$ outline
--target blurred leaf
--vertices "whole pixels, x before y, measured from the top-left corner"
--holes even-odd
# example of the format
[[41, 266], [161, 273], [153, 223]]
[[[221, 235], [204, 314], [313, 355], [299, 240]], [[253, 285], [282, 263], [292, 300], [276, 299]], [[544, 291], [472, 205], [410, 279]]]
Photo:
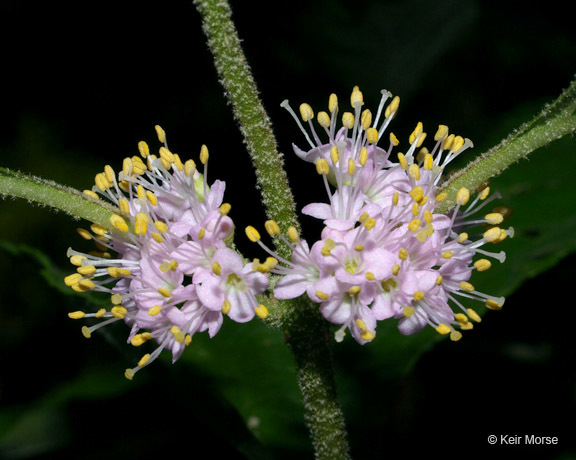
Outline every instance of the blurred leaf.
[[226, 320], [222, 330], [214, 339], [209, 339], [206, 334], [200, 334], [195, 336], [189, 351], [182, 356], [181, 360], [191, 364], [196, 369], [214, 379], [214, 383], [230, 403], [234, 405], [257, 438], [268, 445], [300, 449], [309, 448], [308, 436], [303, 423], [303, 409], [292, 356], [286, 346], [281, 332], [264, 326], [256, 321], [244, 324], [237, 324]]

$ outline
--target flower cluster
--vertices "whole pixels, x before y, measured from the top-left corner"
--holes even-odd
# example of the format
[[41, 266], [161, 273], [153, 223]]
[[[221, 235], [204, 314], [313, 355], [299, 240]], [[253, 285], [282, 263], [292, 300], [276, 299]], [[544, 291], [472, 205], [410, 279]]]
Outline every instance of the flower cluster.
[[[396, 153], [397, 162], [391, 160], [392, 150], [400, 144], [395, 135], [389, 133], [387, 149], [377, 145], [398, 110], [400, 100], [385, 90], [375, 116], [364, 105], [362, 93], [356, 86], [351, 95], [352, 112], [344, 112], [338, 128], [339, 103], [335, 94], [330, 95], [328, 112], [319, 112], [315, 118], [329, 140], [322, 142], [312, 122], [315, 115], [308, 103], [300, 106], [301, 120], [310, 126], [308, 133], [286, 100], [282, 105], [293, 115], [311, 147], [306, 151], [294, 146], [295, 153], [301, 158], [316, 165], [317, 172], [323, 177], [328, 196], [328, 203], [309, 203], [301, 212], [321, 220], [324, 226], [320, 240], [310, 245], [289, 231], [286, 241], [292, 248], [291, 260], [282, 259], [271, 271], [282, 276], [273, 289], [277, 299], [291, 299], [305, 294], [319, 304], [322, 315], [330, 322], [340, 326], [335, 335], [336, 341], [342, 341], [347, 329], [360, 344], [374, 340], [377, 321], [392, 318], [399, 319], [399, 331], [406, 335], [414, 333], [429, 325], [454, 340], [462, 338], [461, 330], [471, 329], [481, 318], [475, 310], [463, 306], [459, 298], [479, 299], [490, 309], [501, 309], [504, 299], [478, 292], [469, 281], [474, 270], [485, 271], [491, 267], [490, 259], [505, 261], [505, 253], [486, 251], [483, 247], [489, 243], [497, 243], [513, 233], [512, 229], [499, 228], [508, 211], [505, 207], [498, 208], [475, 219], [469, 219], [497, 197], [485, 186], [472, 199], [470, 190], [463, 188], [458, 192], [454, 209], [447, 215], [438, 212], [438, 205], [448, 198], [438, 187], [444, 169], [451, 160], [473, 144], [470, 140], [450, 134], [446, 125], [438, 126], [431, 151], [423, 146], [426, 135], [420, 122], [409, 137], [409, 146], [405, 153]], [[246, 231], [249, 238], [271, 252], [261, 241], [257, 230], [249, 226]], [[270, 220], [265, 227], [272, 236], [281, 231]], [[468, 233], [476, 226], [476, 233]]]
[[184, 162], [168, 148], [164, 131], [157, 125], [156, 130], [161, 144], [158, 155], [151, 154], [145, 141], [138, 144], [140, 155], [125, 159], [118, 175], [109, 165], [95, 177], [95, 187], [84, 192], [88, 198], [98, 200], [102, 197], [118, 208], [119, 212], [110, 218], [110, 230], [94, 223], [89, 230], [79, 229], [81, 237], [96, 242], [97, 252], [84, 253], [69, 249], [68, 256], [77, 271], [65, 278], [65, 283], [76, 291], [99, 291], [110, 295], [112, 307], [92, 313], [79, 311], [68, 314], [72, 319], [95, 318], [101, 321], [90, 327], [84, 326], [81, 331], [88, 339], [95, 330], [122, 319], [130, 328], [128, 342], [137, 347], [152, 339], [158, 344], [154, 351], [144, 355], [135, 368], [125, 370], [125, 376], [130, 380], [138, 370], [150, 363], [165, 349], [171, 350], [174, 362], [178, 359], [196, 332], [208, 331], [211, 338], [220, 330], [224, 313], [236, 322], [247, 322], [256, 315], [263, 318], [268, 314], [267, 307], [259, 304], [255, 296], [268, 288], [268, 279], [263, 270], [254, 271], [251, 263], [245, 264], [240, 255], [228, 246], [233, 234], [234, 224], [229, 216], [230, 204], [222, 203], [226, 183], [217, 180], [209, 187], [207, 181], [208, 149], [202, 145], [200, 160], [204, 168], [201, 174], [192, 159]]

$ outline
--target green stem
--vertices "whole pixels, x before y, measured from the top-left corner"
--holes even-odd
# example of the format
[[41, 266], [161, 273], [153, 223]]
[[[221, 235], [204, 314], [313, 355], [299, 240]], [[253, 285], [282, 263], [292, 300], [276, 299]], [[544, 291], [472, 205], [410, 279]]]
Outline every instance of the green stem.
[[[231, 18], [231, 10], [227, 0], [193, 0], [202, 17], [203, 25], [221, 82], [232, 107], [253, 163], [268, 218], [275, 220], [283, 230], [293, 226], [299, 229], [294, 200], [283, 165], [283, 157], [278, 151], [270, 120], [259, 98], [257, 88], [240, 44], [240, 40]], [[320, 318], [317, 308], [307, 302], [296, 300], [286, 301], [269, 313], [278, 320], [269, 322], [282, 328], [289, 338], [288, 342], [295, 358], [300, 388], [303, 396], [306, 419], [317, 459], [328, 460], [349, 459], [347, 439], [342, 411], [337, 400], [330, 353], [325, 338], [327, 334], [325, 321]], [[290, 257], [290, 248], [275, 240], [278, 253], [284, 257]]]
[[493, 177], [498, 175], [514, 163], [527, 156], [533, 151], [575, 131], [576, 127], [576, 79], [552, 104], [548, 105], [530, 122], [523, 125], [498, 144], [480, 156], [466, 167], [450, 177], [442, 186], [442, 190], [448, 194], [448, 200], [439, 208], [439, 212], [448, 211], [454, 204], [456, 194], [460, 188], [465, 187], [471, 189], [478, 187]]
[[[257, 87], [242, 49], [240, 40], [231, 17], [231, 10], [227, 0], [193, 0], [202, 17], [204, 31], [207, 37], [209, 47], [213, 55], [217, 71], [243, 135], [246, 146], [254, 165], [259, 186], [268, 218], [276, 221], [282, 229], [286, 229], [290, 226], [300, 227], [295, 211], [296, 207], [284, 168], [283, 155], [278, 151], [270, 120], [260, 100]], [[276, 241], [280, 255], [288, 256], [289, 252], [285, 245]]]
[[99, 203], [83, 195], [80, 191], [67, 187], [33, 176], [27, 175], [4, 168], [0, 168], [0, 195], [22, 198], [32, 202], [58, 209], [67, 213], [76, 218], [82, 218], [110, 229], [109, 217], [115, 212], [113, 207], [103, 202]]

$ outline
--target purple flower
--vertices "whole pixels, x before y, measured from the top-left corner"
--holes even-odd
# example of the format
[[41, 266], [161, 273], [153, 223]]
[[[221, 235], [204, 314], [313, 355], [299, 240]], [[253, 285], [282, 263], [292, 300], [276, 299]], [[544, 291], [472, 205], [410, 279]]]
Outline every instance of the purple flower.
[[112, 306], [110, 310], [102, 309], [95, 313], [73, 312], [69, 316], [75, 319], [88, 317], [100, 320], [96, 325], [83, 327], [83, 333], [87, 338], [100, 327], [122, 320], [130, 327], [128, 342], [139, 347], [151, 339], [158, 344], [153, 351], [144, 355], [135, 368], [127, 369], [125, 374], [130, 380], [137, 371], [155, 360], [165, 348], [171, 351], [173, 361], [177, 360], [196, 332], [207, 331], [211, 338], [219, 331], [225, 313], [234, 321], [247, 322], [256, 314], [265, 318], [267, 308], [257, 303], [255, 295], [268, 288], [268, 277], [242, 264], [240, 256], [226, 246], [233, 233], [234, 224], [228, 215], [231, 206], [222, 202], [226, 184], [218, 180], [208, 187], [207, 174], [208, 151], [204, 145], [199, 156], [205, 172], [200, 175], [193, 160], [183, 163], [177, 155], [168, 150], [163, 129], [156, 127], [162, 147], [158, 156], [152, 155], [144, 141], [139, 144], [140, 157], [125, 158], [122, 171], [118, 175], [108, 166], [96, 178], [96, 187], [84, 193], [95, 200], [102, 196], [120, 209], [110, 220], [112, 231], [93, 223], [91, 231], [80, 229], [80, 235], [96, 243], [98, 252], [83, 253], [69, 249], [68, 255], [77, 272], [65, 278], [65, 283], [78, 292], [99, 291], [110, 295]]
[[[291, 260], [283, 260], [270, 271], [281, 276], [274, 289], [276, 298], [294, 298], [306, 293], [311, 300], [320, 304], [320, 311], [327, 320], [340, 326], [336, 333], [336, 340], [342, 340], [347, 329], [362, 344], [374, 340], [377, 321], [393, 318], [399, 319], [398, 328], [404, 334], [412, 334], [428, 325], [456, 340], [460, 339], [462, 330], [470, 329], [480, 318], [476, 311], [464, 307], [459, 300], [463, 297], [483, 301], [489, 309], [501, 309], [504, 299], [478, 292], [469, 281], [474, 270], [485, 271], [492, 265], [486, 256], [504, 262], [504, 253], [492, 253], [481, 248], [485, 245], [502, 241], [514, 231], [499, 228], [504, 216], [497, 210], [473, 220], [468, 219], [490, 202], [489, 189], [485, 187], [470, 203], [470, 192], [466, 189], [459, 190], [456, 207], [447, 215], [437, 213], [438, 205], [448, 197], [438, 189], [444, 168], [454, 158], [472, 145], [469, 140], [448, 133], [448, 127], [440, 125], [434, 137], [434, 143], [430, 150], [423, 146], [426, 135], [420, 122], [410, 136], [406, 153], [397, 153], [397, 163], [390, 160], [392, 150], [400, 143], [391, 132], [387, 148], [376, 146], [399, 108], [399, 98], [395, 97], [385, 106], [391, 94], [385, 90], [375, 116], [364, 106], [363, 95], [356, 86], [351, 95], [352, 112], [343, 112], [341, 128], [337, 122], [339, 109], [337, 96], [330, 95], [328, 112], [319, 112], [316, 119], [329, 138], [326, 142], [321, 141], [312, 122], [315, 115], [308, 103], [300, 106], [301, 119], [310, 127], [310, 135], [287, 102], [282, 104], [295, 118], [311, 148], [307, 151], [294, 146], [295, 153], [306, 161], [314, 163], [325, 184], [328, 198], [326, 203], [309, 203], [302, 212], [324, 221], [323, 237], [310, 246], [303, 240], [294, 246]], [[468, 234], [467, 229], [484, 227], [480, 235]], [[248, 227], [247, 235], [254, 235], [255, 229]]]

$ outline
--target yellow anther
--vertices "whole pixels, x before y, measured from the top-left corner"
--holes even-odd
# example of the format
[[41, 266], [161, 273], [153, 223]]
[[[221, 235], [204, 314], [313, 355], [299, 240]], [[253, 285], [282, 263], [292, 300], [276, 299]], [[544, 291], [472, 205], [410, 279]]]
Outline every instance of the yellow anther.
[[113, 308], [112, 306], [111, 312], [113, 316], [119, 319], [123, 319], [128, 312], [126, 308], [122, 306], [114, 306]]
[[394, 191], [392, 199], [392, 203], [394, 206], [398, 205], [399, 199], [399, 193]]
[[361, 166], [365, 166], [366, 163], [368, 159], [368, 151], [366, 147], [362, 147], [359, 153], [359, 155], [358, 159]]
[[486, 241], [489, 242], [494, 242], [498, 240], [500, 240], [501, 234], [501, 229], [498, 227], [494, 227], [484, 232], [483, 236]]
[[459, 331], [453, 330], [450, 333], [450, 340], [453, 341], [458, 341], [462, 338], [462, 334]]
[[444, 251], [442, 254], [442, 258], [447, 259], [451, 259], [453, 256], [453, 252], [451, 251]]
[[85, 314], [84, 312], [80, 311], [76, 311], [74, 312], [68, 313], [68, 317], [72, 319], [80, 319], [84, 318]]
[[415, 312], [415, 308], [411, 306], [405, 306], [403, 309], [403, 315], [407, 318], [411, 317]]
[[141, 367], [143, 367], [147, 365], [150, 359], [150, 354], [146, 354], [142, 356], [142, 357], [138, 362], [138, 366]]
[[457, 193], [456, 198], [456, 203], [462, 206], [466, 205], [468, 202], [470, 198], [470, 190], [462, 186]]
[[135, 373], [133, 369], [126, 369], [124, 375], [126, 379], [131, 381], [134, 377]]
[[362, 106], [364, 103], [363, 99], [363, 95], [358, 86], [355, 86], [351, 94], [351, 98], [350, 100], [352, 107], [356, 108], [357, 107]]
[[318, 174], [322, 175], [326, 175], [330, 172], [330, 168], [328, 163], [327, 160], [323, 159], [324, 158], [319, 158], [316, 162], [316, 170]]
[[414, 291], [413, 297], [414, 301], [419, 301], [423, 299], [424, 299], [425, 295], [426, 294], [422, 291], [416, 291], [415, 293]]
[[334, 145], [334, 146], [331, 147], [330, 155], [332, 163], [335, 165], [338, 163], [339, 159], [339, 154], [338, 147]]
[[269, 312], [266, 306], [261, 304], [259, 306], [255, 308], [255, 312], [258, 317], [262, 319], [266, 318], [268, 316]]
[[137, 191], [137, 193], [138, 199], [142, 200], [146, 200], [146, 190], [142, 185], [138, 185], [136, 189]]
[[416, 127], [409, 137], [409, 143], [412, 144], [417, 141], [420, 136], [422, 135], [423, 131], [423, 124], [420, 122], [418, 122]]
[[156, 316], [161, 312], [162, 308], [160, 305], [156, 305], [152, 307], [148, 310], [148, 311], [149, 316], [153, 316], [152, 317]]
[[368, 218], [363, 224], [365, 228], [369, 231], [373, 229], [377, 222], [375, 218]]
[[268, 233], [270, 236], [274, 236], [280, 234], [281, 232], [280, 228], [276, 222], [277, 221], [271, 220], [269, 220], [265, 222], [265, 228]]
[[410, 230], [413, 232], [416, 232], [420, 227], [422, 223], [420, 219], [419, 218], [415, 218], [409, 223], [408, 228]]
[[403, 248], [399, 250], [398, 257], [402, 260], [407, 260], [408, 256], [408, 253], [406, 249]]
[[200, 162], [204, 165], [208, 162], [209, 156], [209, 152], [207, 146], [203, 144], [201, 147], [200, 154], [199, 159], [200, 157]]
[[166, 223], [159, 221], [155, 221], [154, 224], [155, 227], [159, 232], [164, 233], [168, 231], [168, 226]]
[[468, 308], [467, 311], [468, 315], [472, 321], [479, 323], [483, 320], [482, 319], [474, 309]]
[[259, 232], [252, 226], [248, 226], [245, 230], [246, 235], [251, 242], [255, 242], [260, 240], [261, 238]]
[[397, 154], [399, 162], [400, 165], [402, 169], [406, 170], [408, 166], [408, 164], [405, 155], [401, 152]]
[[348, 173], [351, 177], [352, 176], [355, 174], [356, 166], [354, 159], [350, 158], [349, 157], [348, 164]]
[[108, 189], [111, 185], [107, 179], [105, 174], [103, 173], [98, 173], [95, 177], [95, 184], [98, 188], [100, 191], [104, 191]]
[[329, 299], [329, 295], [323, 291], [317, 290], [316, 289], [315, 294], [320, 300], [324, 301]]
[[413, 179], [418, 181], [421, 177], [420, 170], [419, 166], [416, 164], [411, 164], [408, 169], [408, 175]]
[[76, 285], [79, 289], [81, 291], [85, 291], [94, 289], [96, 286], [91, 280], [87, 279], [81, 279]]
[[231, 302], [227, 299], [225, 299], [221, 309], [223, 314], [227, 315], [230, 312], [231, 308]]
[[95, 317], [98, 319], [99, 319], [103, 318], [106, 314], [107, 312], [105, 308], [101, 308], [95, 313]]
[[215, 260], [212, 264], [211, 269], [212, 267], [212, 272], [217, 276], [221, 276], [221, 265], [216, 261]]
[[431, 154], [427, 153], [426, 155], [425, 153], [424, 159], [423, 166], [425, 170], [431, 170], [433, 167], [433, 157]]
[[449, 129], [448, 126], [444, 125], [439, 125], [436, 133], [433, 140], [437, 141], [441, 140], [448, 136]]
[[473, 323], [468, 321], [469, 322], [463, 323], [459, 323], [461, 330], [472, 330], [474, 326], [474, 324]]
[[294, 226], [289, 227], [287, 234], [291, 242], [295, 244], [299, 242], [299, 236], [298, 231]]
[[110, 218], [109, 220], [111, 225], [116, 229], [122, 232], [128, 232], [129, 228], [127, 224], [124, 219], [120, 216], [116, 214], [113, 214]]
[[486, 302], [486, 307], [491, 310], [501, 310], [503, 305], [503, 302], [499, 302], [491, 299], [488, 299]]
[[449, 334], [452, 330], [449, 326], [443, 323], [437, 326], [436, 329], [437, 332], [443, 335], [445, 335]]
[[163, 237], [158, 233], [153, 232], [151, 235], [154, 240], [155, 241], [160, 244], [162, 244], [164, 241]]
[[88, 259], [85, 256], [81, 255], [74, 255], [70, 257], [70, 263], [75, 266], [82, 266], [83, 262]]
[[365, 248], [365, 246], [363, 245], [355, 245], [354, 250], [360, 252], [364, 250]]
[[219, 208], [219, 213], [224, 216], [228, 215], [231, 209], [231, 204], [227, 203], [223, 203]]
[[325, 128], [327, 128], [330, 126], [331, 122], [330, 116], [324, 111], [320, 111], [317, 116], [317, 120], [320, 125]]
[[400, 98], [397, 96], [395, 96], [390, 103], [386, 108], [385, 113], [385, 117], [388, 118], [395, 114], [395, 113], [398, 109], [400, 101]]
[[118, 201], [118, 205], [122, 214], [125, 215], [129, 215], [130, 213], [130, 206], [128, 201], [124, 198], [120, 198]]
[[467, 292], [471, 292], [475, 290], [474, 286], [470, 283], [465, 281], [461, 281], [460, 284], [460, 289]]
[[326, 238], [324, 241], [326, 247], [327, 247], [330, 249], [334, 249], [336, 246], [336, 244], [334, 240], [330, 238]]
[[489, 260], [485, 259], [478, 259], [474, 264], [475, 268], [480, 272], [485, 271], [491, 268], [491, 263]]
[[378, 130], [374, 128], [368, 128], [366, 131], [367, 141], [368, 143], [375, 144], [377, 143], [379, 139], [378, 134]]
[[399, 141], [395, 134], [391, 132], [389, 136], [390, 142], [393, 146], [397, 146], [399, 145]]
[[362, 112], [360, 120], [363, 129], [366, 131], [369, 129], [372, 122], [372, 114], [370, 110], [366, 109]]
[[443, 150], [447, 150], [451, 149], [452, 146], [454, 141], [455, 136], [452, 134], [451, 134], [444, 138], [444, 139], [442, 142], [442, 148]]
[[185, 339], [185, 336], [178, 326], [172, 326], [172, 329], [171, 327], [170, 331], [173, 335], [177, 343], [183, 343]]
[[166, 142], [166, 135], [164, 130], [161, 126], [157, 125], [155, 125], [155, 129], [159, 142], [164, 143]]
[[361, 286], [359, 286], [355, 285], [357, 286], [352, 286], [348, 291], [349, 294], [352, 295], [356, 295], [360, 293], [361, 291]]
[[327, 257], [331, 255], [331, 249], [329, 247], [325, 246], [321, 248], [321, 254], [325, 257]]
[[420, 186], [415, 186], [409, 193], [410, 197], [413, 198], [414, 201], [418, 203], [421, 202], [424, 196], [424, 191], [422, 187]]
[[134, 233], [137, 235], [145, 235], [147, 231], [147, 224], [149, 220], [149, 217], [145, 214], [141, 212], [136, 215], [136, 217], [134, 227]]
[[105, 175], [107, 180], [112, 184], [115, 182], [115, 178], [116, 176], [114, 171], [112, 167], [108, 165], [105, 165], [104, 169], [104, 173]]
[[140, 157], [136, 156], [131, 157], [132, 167], [132, 173], [135, 175], [140, 175], [145, 173], [147, 169], [147, 167]]
[[171, 291], [165, 288], [158, 288], [157, 292], [161, 294], [163, 297], [167, 298], [171, 297]]
[[302, 103], [299, 108], [301, 117], [304, 122], [308, 122], [310, 120], [314, 118], [314, 114], [313, 110], [309, 104], [305, 103]]
[[334, 112], [338, 107], [338, 99], [336, 94], [332, 93], [329, 97], [329, 101], [328, 106], [330, 113]]
[[99, 198], [97, 194], [91, 190], [85, 190], [81, 193], [86, 196], [92, 199], [94, 199], [98, 200]]
[[138, 144], [138, 148], [140, 155], [144, 158], [146, 158], [149, 154], [149, 148], [148, 144], [144, 141], [140, 141]]
[[399, 264], [395, 264], [392, 268], [392, 274], [395, 276], [397, 276], [401, 268]]
[[438, 276], [435, 281], [435, 283], [438, 287], [439, 286], [441, 285], [443, 281], [443, 277], [442, 275], [438, 275]]
[[204, 239], [206, 230], [205, 227], [201, 227], [199, 231], [198, 232], [198, 238], [199, 240], [203, 240]]
[[464, 145], [465, 141], [461, 136], [456, 136], [453, 141], [450, 147], [450, 150], [455, 153], [459, 151]]
[[463, 232], [458, 235], [458, 243], [462, 244], [462, 243], [466, 242], [469, 238], [469, 237], [468, 233], [464, 232]]
[[179, 171], [182, 171], [184, 168], [184, 166], [178, 154], [173, 154], [174, 159], [173, 162], [173, 168], [175, 168]]
[[372, 281], [376, 280], [374, 273], [370, 272], [366, 272], [365, 275], [366, 279], [370, 281]]
[[491, 187], [487, 186], [479, 193], [479, 196], [480, 200], [484, 200], [489, 196], [490, 192], [490, 188]]
[[504, 218], [502, 214], [495, 212], [494, 213], [490, 213], [484, 216], [488, 224], [493, 225], [497, 225], [503, 222]]
[[437, 195], [436, 194], [435, 201], [438, 203], [442, 202], [447, 200], [448, 196], [449, 195], [445, 192], [442, 192]]
[[189, 346], [191, 344], [192, 340], [192, 336], [190, 334], [186, 334], [185, 338], [185, 342], [184, 342], [186, 346]]
[[467, 316], [465, 314], [461, 313], [458, 313], [454, 315], [454, 318], [461, 324], [465, 324], [469, 322], [469, 320]]
[[353, 114], [349, 112], [344, 112], [342, 116], [342, 125], [346, 128], [351, 130], [354, 126], [355, 122], [355, 118]]
[[146, 196], [151, 205], [156, 206], [158, 205], [158, 200], [155, 194], [151, 191], [146, 191]]
[[96, 267], [92, 265], [84, 265], [86, 266], [82, 266], [78, 267], [77, 272], [82, 275], [86, 276], [93, 275], [96, 271]]
[[363, 212], [359, 218], [358, 221], [363, 224], [366, 220], [370, 218], [370, 217], [369, 213], [365, 212]]
[[359, 318], [355, 320], [355, 322], [358, 328], [363, 332], [367, 330], [367, 327], [365, 323], [362, 319]]
[[191, 177], [194, 173], [196, 170], [196, 165], [194, 161], [190, 159], [185, 162], [184, 167], [184, 172], [186, 177]]
[[81, 330], [82, 333], [84, 337], [88, 339], [91, 338], [91, 333], [90, 329], [86, 326], [83, 326]]
[[424, 218], [425, 220], [428, 224], [432, 223], [433, 219], [433, 215], [431, 211], [430, 210], [426, 210], [424, 213]]
[[117, 293], [116, 293], [111, 296], [111, 302], [113, 305], [117, 305], [122, 303], [122, 298], [121, 294]]
[[375, 334], [372, 332], [368, 330], [367, 330], [363, 332], [362, 331], [361, 338], [367, 342], [371, 341], [375, 338]]

